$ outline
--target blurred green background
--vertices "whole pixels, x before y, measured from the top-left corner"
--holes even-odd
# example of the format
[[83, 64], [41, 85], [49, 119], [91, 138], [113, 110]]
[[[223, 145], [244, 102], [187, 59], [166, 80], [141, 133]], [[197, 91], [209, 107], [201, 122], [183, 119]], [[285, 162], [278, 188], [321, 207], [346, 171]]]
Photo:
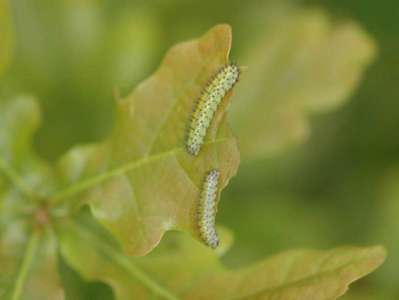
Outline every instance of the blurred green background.
[[[266, 255], [292, 248], [328, 248], [343, 244], [367, 245], [372, 244], [384, 244], [389, 250], [388, 260], [378, 271], [355, 285], [346, 299], [399, 299], [399, 287], [396, 283], [399, 270], [399, 100], [399, 39], [398, 34], [399, 2], [391, 0], [376, 1], [362, 0], [330, 1], [278, 1], [278, 5], [292, 5], [323, 8], [334, 20], [349, 19], [357, 21], [374, 39], [379, 48], [377, 58], [367, 71], [361, 84], [344, 106], [329, 113], [310, 117], [312, 132], [306, 143], [289, 147], [276, 154], [249, 160], [243, 160], [238, 174], [223, 193], [218, 221], [234, 230], [236, 243], [225, 259], [226, 264], [234, 266], [253, 261]], [[217, 23], [230, 23], [233, 28], [233, 51], [231, 57], [240, 63], [239, 59], [262, 29], [262, 19], [269, 13], [270, 1], [204, 1], [151, 1], [37, 0], [11, 0], [11, 5], [14, 24], [14, 56], [6, 74], [1, 78], [0, 89], [1, 98], [5, 99], [22, 93], [34, 95], [41, 103], [43, 112], [43, 126], [36, 135], [35, 146], [42, 158], [53, 161], [73, 145], [97, 141], [105, 137], [112, 127], [115, 93], [124, 95], [156, 69], [166, 50], [177, 42], [198, 36]]]

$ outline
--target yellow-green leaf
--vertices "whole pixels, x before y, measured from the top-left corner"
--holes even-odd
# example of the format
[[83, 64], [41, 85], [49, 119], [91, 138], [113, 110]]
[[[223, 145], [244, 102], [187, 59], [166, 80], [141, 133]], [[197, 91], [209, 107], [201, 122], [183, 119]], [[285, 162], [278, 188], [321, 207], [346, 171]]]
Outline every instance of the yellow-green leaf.
[[349, 284], [371, 272], [381, 264], [385, 257], [385, 250], [381, 247], [342, 247], [326, 251], [310, 250], [294, 250], [275, 255], [248, 267], [231, 270], [222, 265], [215, 252], [184, 235], [177, 233], [170, 233], [154, 251], [142, 258], [130, 258], [126, 256], [97, 229], [91, 225], [65, 223], [59, 230], [61, 253], [68, 263], [82, 274], [87, 280], [101, 280], [113, 287], [117, 299], [130, 299], [136, 297], [140, 299], [203, 299], [212, 300], [227, 299], [330, 300], [336, 299], [347, 291]]
[[384, 248], [378, 247], [361, 248], [349, 247], [336, 248], [328, 251], [304, 250], [293, 250], [276, 255], [254, 266], [236, 271], [226, 271], [221, 275], [215, 275], [211, 276], [200, 283], [188, 293], [187, 299], [247, 299], [278, 300], [292, 299], [303, 300], [324, 300], [336, 299], [347, 291], [349, 284], [371, 272], [383, 262], [385, 255]]
[[62, 290], [59, 284], [56, 265], [56, 247], [54, 237], [50, 231], [39, 235], [30, 228], [33, 223], [31, 218], [25, 218], [29, 215], [35, 216], [37, 205], [34, 201], [50, 192], [54, 186], [48, 166], [38, 158], [32, 150], [32, 137], [40, 122], [40, 111], [36, 102], [33, 98], [26, 96], [21, 96], [10, 100], [0, 102], [0, 267], [0, 299], [49, 299], [53, 300], [62, 299]]
[[96, 219], [112, 232], [121, 243], [126, 252], [133, 255], [144, 255], [158, 244], [165, 231], [174, 229], [186, 231], [198, 238], [197, 226], [195, 217], [202, 183], [207, 172], [212, 169], [218, 169], [221, 173], [219, 185], [220, 192], [236, 172], [239, 162], [239, 155], [236, 142], [227, 124], [225, 116], [229, 95], [224, 100], [211, 125], [205, 142], [198, 157], [191, 156], [186, 152], [184, 144], [188, 124], [194, 104], [209, 79], [223, 66], [227, 63], [231, 44], [231, 28], [227, 25], [217, 25], [199, 39], [193, 40], [176, 45], [167, 53], [160, 67], [152, 76], [142, 83], [125, 99], [117, 99], [117, 119], [113, 134], [103, 143], [95, 146], [74, 149], [61, 160], [59, 170], [64, 176], [64, 182], [75, 186], [55, 196], [56, 201], [76, 197], [76, 192], [85, 191], [79, 203], [88, 203]]
[[262, 155], [270, 155], [290, 144], [303, 141], [309, 134], [308, 114], [328, 111], [342, 104], [347, 100], [358, 85], [365, 69], [375, 57], [376, 47], [373, 41], [357, 23], [351, 21], [336, 23], [319, 10], [299, 10], [271, 18], [272, 22], [265, 24], [261, 39], [251, 47], [246, 56], [239, 61], [249, 68], [237, 89], [236, 101], [231, 114], [234, 128], [240, 142], [240, 149], [245, 157], [251, 157]]
[[32, 97], [26, 96], [21, 96], [10, 100], [0, 102], [0, 154], [3, 160], [15, 165], [21, 165], [23, 160], [28, 156], [31, 155], [32, 143], [32, 137], [39, 125], [41, 117], [40, 110], [36, 101]]
[[[16, 188], [26, 196], [32, 197], [48, 195], [54, 187], [55, 178], [52, 178], [49, 166], [36, 155], [33, 150], [32, 138], [41, 122], [41, 115], [39, 107], [35, 99], [29, 96], [20, 96], [9, 100], [0, 102], [0, 186], [2, 181], [6, 181], [11, 188]], [[16, 203], [15, 199], [10, 203]]]
[[34, 300], [38, 299], [47, 300], [63, 300], [63, 289], [60, 283], [57, 267], [57, 249], [54, 238], [51, 232], [33, 233], [33, 238], [28, 242], [24, 242], [25, 238], [17, 224], [12, 224], [8, 227], [7, 232], [2, 232], [2, 238], [0, 241], [0, 263], [1, 267], [0, 278], [0, 299], [15, 299]]

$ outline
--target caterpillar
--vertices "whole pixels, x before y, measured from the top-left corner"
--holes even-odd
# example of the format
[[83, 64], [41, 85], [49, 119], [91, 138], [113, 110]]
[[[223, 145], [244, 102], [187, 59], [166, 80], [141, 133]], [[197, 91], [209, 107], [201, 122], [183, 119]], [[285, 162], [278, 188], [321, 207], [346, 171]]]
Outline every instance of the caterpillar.
[[208, 246], [214, 249], [219, 245], [219, 239], [216, 231], [215, 224], [216, 215], [217, 209], [216, 203], [218, 188], [218, 183], [220, 175], [220, 171], [213, 169], [208, 172], [206, 176], [202, 187], [198, 209], [198, 224], [200, 236], [204, 243]]
[[186, 148], [189, 154], [197, 156], [203, 143], [209, 127], [217, 110], [219, 105], [225, 96], [233, 87], [239, 78], [240, 72], [240, 68], [234, 64], [228, 64], [219, 70], [212, 78], [204, 89], [195, 106], [189, 123], [186, 144]]

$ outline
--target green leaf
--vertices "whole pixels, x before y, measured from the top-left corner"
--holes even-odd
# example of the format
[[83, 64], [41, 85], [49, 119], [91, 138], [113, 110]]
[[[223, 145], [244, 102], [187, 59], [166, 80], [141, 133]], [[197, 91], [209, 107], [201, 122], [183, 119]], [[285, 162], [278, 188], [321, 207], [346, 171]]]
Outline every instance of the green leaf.
[[33, 98], [26, 96], [22, 96], [11, 100], [0, 102], [0, 153], [2, 158], [10, 163], [17, 164], [16, 168], [21, 165], [26, 156], [30, 156], [32, 147], [32, 137], [40, 122], [40, 111], [36, 102]]
[[55, 201], [60, 202], [66, 199], [74, 201], [77, 192], [82, 192], [79, 204], [88, 203], [94, 216], [119, 240], [126, 252], [132, 255], [144, 255], [158, 244], [165, 231], [175, 229], [188, 232], [198, 239], [195, 213], [202, 183], [207, 172], [215, 168], [221, 171], [220, 190], [226, 186], [229, 180], [236, 172], [239, 162], [239, 155], [236, 142], [226, 122], [225, 113], [229, 95], [215, 117], [205, 143], [198, 157], [191, 156], [186, 152], [184, 144], [187, 126], [194, 103], [209, 78], [228, 62], [228, 56], [231, 45], [231, 28], [227, 25], [217, 25], [199, 39], [178, 44], [167, 53], [159, 69], [148, 79], [142, 83], [125, 99], [117, 99], [117, 123], [112, 134], [105, 142], [95, 146], [73, 149], [61, 160], [58, 170], [63, 176], [64, 185], [73, 185], [54, 197]]
[[67, 262], [89, 280], [100, 280], [112, 286], [118, 299], [216, 299], [262, 299], [329, 300], [336, 299], [347, 291], [349, 284], [372, 271], [382, 263], [385, 257], [385, 250], [379, 246], [366, 248], [342, 247], [327, 251], [307, 250], [294, 250], [275, 255], [252, 266], [229, 270], [221, 264], [215, 252], [198, 242], [178, 233], [170, 233], [154, 251], [142, 258], [129, 258], [122, 253], [99, 228], [87, 223], [88, 217], [85, 223], [65, 223], [59, 230], [61, 253]]
[[32, 138], [41, 121], [41, 116], [39, 107], [34, 98], [27, 96], [20, 96], [10, 100], [0, 102], [0, 181], [7, 182], [8, 188], [17, 189], [26, 198], [32, 198], [43, 197], [53, 191], [55, 184], [55, 180], [48, 165], [35, 154], [32, 148]]
[[31, 233], [32, 236], [28, 242], [15, 224], [8, 227], [7, 232], [3, 232], [0, 242], [0, 263], [1, 267], [0, 284], [0, 298], [16, 300], [19, 299], [33, 300], [37, 299], [50, 300], [61, 300], [63, 296], [63, 290], [60, 284], [57, 268], [57, 259], [56, 244], [53, 235], [49, 232], [40, 233], [36, 232]]
[[358, 85], [365, 69], [375, 57], [376, 49], [375, 42], [354, 22], [335, 23], [322, 12], [317, 10], [296, 10], [273, 17], [264, 26], [263, 35], [258, 43], [254, 43], [246, 55], [240, 60], [241, 64], [248, 66], [248, 70], [237, 88], [236, 101], [231, 114], [234, 129], [240, 141], [240, 150], [245, 158], [273, 154], [290, 144], [305, 141], [309, 134], [308, 114], [326, 112], [341, 105], [348, 99]]
[[[85, 280], [92, 280], [101, 281], [109, 285], [113, 288], [116, 299], [142, 299], [142, 288], [146, 293], [149, 291], [166, 299], [176, 299], [173, 295], [154, 280], [139, 269], [132, 259], [124, 255], [119, 249], [117, 245], [109, 234], [90, 219], [90, 214], [86, 214], [80, 215], [76, 222], [67, 221], [57, 226], [57, 232], [59, 237], [61, 254], [67, 263], [84, 277]], [[77, 243], [81, 243], [84, 239], [85, 242], [79, 246]]]
[[[7, 235], [6, 232], [15, 229], [14, 235], [20, 238], [22, 237], [22, 243], [26, 238], [25, 223], [20, 221], [21, 215], [26, 214], [31, 211], [30, 198], [34, 198], [33, 191], [38, 192], [44, 179], [48, 184], [52, 181], [46, 181], [44, 177], [48, 170], [46, 165], [39, 161], [32, 151], [31, 139], [34, 132], [40, 122], [40, 113], [36, 103], [31, 97], [19, 97], [12, 100], [0, 102], [0, 236], [3, 241]], [[6, 243], [5, 247], [13, 248], [13, 243], [18, 241], [12, 241]]]
[[65, 300], [88, 300], [92, 299], [105, 300], [109, 300], [114, 299], [113, 291], [108, 285], [98, 282], [88, 282], [83, 279], [78, 273], [71, 268], [67, 264], [62, 257], [59, 257], [59, 271], [65, 294]]
[[34, 99], [25, 95], [11, 100], [0, 102], [0, 264], [1, 268], [0, 281], [0, 299], [60, 299], [62, 292], [59, 285], [57, 271], [55, 267], [56, 256], [54, 236], [49, 232], [38, 233], [36, 229], [32, 230], [32, 220], [26, 216], [32, 215], [36, 217], [37, 202], [33, 201], [45, 196], [54, 187], [51, 173], [47, 165], [38, 158], [32, 150], [32, 137], [40, 122], [40, 111]]
[[4, 72], [9, 64], [12, 58], [13, 42], [13, 33], [10, 15], [8, 0], [0, 0], [0, 77]]

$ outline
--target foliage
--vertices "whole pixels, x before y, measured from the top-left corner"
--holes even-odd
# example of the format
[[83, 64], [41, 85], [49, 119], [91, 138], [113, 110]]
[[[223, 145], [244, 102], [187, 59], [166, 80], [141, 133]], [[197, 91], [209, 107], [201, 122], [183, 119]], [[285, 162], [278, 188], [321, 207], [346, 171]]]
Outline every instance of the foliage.
[[[356, 23], [334, 24], [322, 11], [289, 10], [270, 18], [260, 39], [242, 58], [248, 66], [236, 91], [228, 94], [213, 121], [204, 146], [197, 158], [187, 154], [184, 145], [185, 132], [193, 104], [207, 80], [221, 67], [229, 62], [232, 34], [230, 25], [216, 25], [198, 38], [177, 44], [168, 51], [158, 69], [125, 97], [117, 96], [115, 123], [110, 134], [100, 142], [73, 147], [55, 163], [45, 161], [34, 150], [34, 136], [41, 123], [40, 104], [31, 96], [16, 96], [0, 101], [0, 297], [7, 299], [207, 299], [336, 299], [347, 291], [349, 284], [371, 272], [385, 260], [385, 250], [381, 247], [340, 247], [329, 250], [288, 250], [250, 265], [233, 268], [226, 267], [222, 262], [233, 241], [232, 232], [220, 227], [222, 244], [216, 251], [206, 248], [199, 239], [195, 212], [204, 174], [214, 167], [221, 171], [219, 195], [236, 173], [240, 162], [239, 148], [245, 159], [269, 156], [293, 141], [302, 141], [308, 128], [306, 117], [308, 112], [326, 111], [344, 102], [358, 84], [364, 69], [371, 61], [375, 53], [375, 45]], [[9, 42], [0, 44], [0, 53], [10, 53]], [[237, 141], [228, 123], [230, 105], [232, 126], [238, 135]], [[19, 82], [18, 75], [5, 73], [11, 82]], [[10, 22], [5, 16], [2, 8], [0, 22]], [[235, 224], [241, 227], [239, 214], [233, 218]], [[5, 70], [8, 63], [0, 61], [0, 69]], [[78, 12], [65, 5], [67, 13]]]

